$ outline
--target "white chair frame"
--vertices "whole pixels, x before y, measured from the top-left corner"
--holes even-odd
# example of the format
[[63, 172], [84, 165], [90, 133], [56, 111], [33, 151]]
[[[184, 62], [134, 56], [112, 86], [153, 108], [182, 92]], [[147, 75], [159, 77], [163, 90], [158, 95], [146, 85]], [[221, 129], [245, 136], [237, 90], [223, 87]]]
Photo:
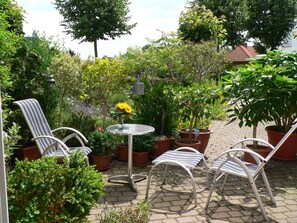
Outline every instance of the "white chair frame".
[[[92, 150], [84, 144], [88, 142], [84, 135], [77, 130], [73, 128], [67, 127], [62, 127], [52, 130], [51, 130], [38, 101], [35, 99], [26, 99], [17, 101], [13, 103], [19, 106], [33, 136], [32, 141], [35, 141], [42, 156], [57, 156], [60, 158], [64, 158], [68, 159], [71, 152], [75, 152], [79, 151], [83, 152], [86, 158], [88, 164], [89, 164], [88, 155]], [[71, 132], [69, 135], [62, 139], [55, 137], [53, 133], [64, 130]], [[71, 138], [76, 138], [80, 145], [77, 147], [68, 147], [66, 144], [68, 140], [73, 139]]]
[[155, 168], [156, 168], [161, 165], [165, 165], [164, 178], [162, 182], [161, 187], [161, 189], [166, 182], [168, 170], [168, 166], [176, 166], [180, 167], [190, 176], [191, 180], [193, 193], [195, 202], [195, 206], [197, 206], [196, 188], [195, 183], [195, 181], [192, 172], [198, 164], [202, 161], [203, 161], [205, 168], [207, 186], [208, 188], [208, 174], [207, 170], [208, 168], [203, 154], [192, 148], [188, 147], [181, 147], [174, 150], [170, 150], [166, 152], [151, 162], [154, 164], [150, 170], [147, 182], [146, 192], [145, 199], [148, 199], [148, 196], [151, 179], [152, 174]]
[[[205, 208], [207, 211], [209, 205], [214, 188], [216, 184], [222, 176], [225, 176], [222, 186], [221, 191], [223, 191], [228, 175], [231, 175], [248, 179], [259, 207], [265, 220], [268, 221], [268, 217], [262, 202], [255, 182], [259, 175], [261, 175], [263, 179], [265, 186], [272, 203], [275, 204], [276, 202], [273, 196], [269, 182], [265, 173], [264, 167], [281, 146], [295, 130], [297, 127], [297, 122], [291, 128], [275, 147], [269, 143], [263, 140], [254, 138], [249, 138], [241, 140], [232, 145], [229, 150], [222, 153], [216, 158], [215, 158], [213, 166], [209, 168], [208, 172], [215, 172], [213, 183], [211, 187]], [[263, 157], [257, 153], [254, 152], [246, 146], [245, 142], [256, 142], [263, 144], [271, 148], [271, 151], [266, 158]], [[243, 152], [249, 153], [255, 160], [256, 164], [249, 163], [241, 160], [239, 156]], [[234, 147], [241, 145], [241, 148], [238, 149]]]

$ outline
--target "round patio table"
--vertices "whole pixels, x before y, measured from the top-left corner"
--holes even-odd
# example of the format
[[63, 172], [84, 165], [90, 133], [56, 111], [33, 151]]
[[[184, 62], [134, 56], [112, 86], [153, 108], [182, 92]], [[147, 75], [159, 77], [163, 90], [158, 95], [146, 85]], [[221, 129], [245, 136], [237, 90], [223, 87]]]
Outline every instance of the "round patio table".
[[151, 133], [155, 131], [154, 127], [146, 125], [140, 124], [124, 124], [122, 129], [119, 129], [119, 125], [113, 125], [109, 126], [106, 130], [114, 134], [123, 135], [127, 135], [128, 137], [128, 173], [127, 175], [123, 175], [113, 176], [109, 177], [108, 180], [110, 182], [115, 180], [120, 181], [128, 182], [131, 186], [132, 190], [137, 191], [136, 185], [135, 182], [145, 179], [146, 179], [146, 175], [142, 174], [133, 174], [132, 171], [133, 161], [132, 157], [133, 151], [133, 136], [136, 135], [145, 135]]

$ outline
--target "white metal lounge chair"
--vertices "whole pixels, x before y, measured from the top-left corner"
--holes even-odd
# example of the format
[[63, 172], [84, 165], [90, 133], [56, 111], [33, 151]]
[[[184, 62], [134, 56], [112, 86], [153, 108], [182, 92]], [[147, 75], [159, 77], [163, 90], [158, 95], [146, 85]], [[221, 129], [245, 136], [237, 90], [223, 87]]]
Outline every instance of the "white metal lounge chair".
[[152, 161], [153, 165], [150, 171], [148, 178], [146, 190], [146, 194], [145, 199], [149, 198], [148, 197], [149, 190], [151, 178], [154, 169], [159, 166], [161, 165], [165, 165], [165, 169], [164, 178], [161, 187], [165, 184], [168, 170], [168, 166], [178, 166], [185, 170], [188, 175], [190, 176], [192, 184], [194, 198], [195, 200], [195, 206], [197, 206], [196, 190], [195, 183], [191, 170], [192, 172], [195, 168], [201, 161], [202, 160], [205, 166], [206, 177], [207, 187], [208, 185], [208, 177], [206, 161], [205, 162], [204, 154], [200, 153], [196, 150], [192, 148], [188, 147], [181, 147], [175, 150], [170, 150], [164, 153], [160, 156]]
[[[271, 158], [277, 151], [281, 146], [294, 131], [297, 127], [297, 123], [296, 122], [281, 140], [275, 147], [265, 141], [260, 139], [250, 138], [244, 139], [237, 142], [230, 147], [230, 149], [224, 152], [217, 157], [212, 167], [207, 171], [211, 172], [215, 172], [212, 186], [211, 186], [207, 202], [205, 208], [207, 211], [215, 185], [221, 177], [225, 175], [225, 178], [221, 190], [223, 191], [228, 175], [231, 175], [239, 177], [246, 178], [251, 186], [255, 197], [257, 201], [262, 214], [266, 221], [268, 221], [268, 218], [262, 202], [255, 182], [258, 176], [261, 175], [263, 179], [266, 189], [271, 200], [274, 205], [276, 202], [274, 198], [266, 175], [264, 169], [264, 167]], [[256, 141], [265, 145], [271, 148], [271, 151], [266, 158], [264, 158], [247, 147], [245, 143]], [[246, 152], [252, 155], [255, 160], [257, 164], [249, 163], [241, 160], [239, 155], [243, 152]]]
[[[33, 136], [33, 141], [36, 141], [36, 143], [42, 156], [57, 156], [62, 159], [65, 157], [68, 159], [70, 152], [82, 151], [86, 157], [88, 162], [88, 155], [92, 150], [84, 145], [87, 143], [87, 140], [82, 133], [72, 128], [66, 127], [62, 127], [52, 130], [51, 130], [38, 101], [35, 99], [24, 99], [26, 100], [15, 101], [14, 104], [18, 105], [20, 108]], [[72, 133], [67, 136], [61, 140], [55, 137], [53, 133], [62, 130], [66, 130]], [[68, 147], [65, 143], [72, 138], [76, 138], [81, 145], [78, 147]]]

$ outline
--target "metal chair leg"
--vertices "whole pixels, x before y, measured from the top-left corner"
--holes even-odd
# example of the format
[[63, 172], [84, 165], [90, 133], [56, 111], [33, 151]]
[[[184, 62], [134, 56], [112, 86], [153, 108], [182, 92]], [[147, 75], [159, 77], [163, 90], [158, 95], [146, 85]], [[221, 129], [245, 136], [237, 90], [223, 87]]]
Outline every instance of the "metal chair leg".
[[272, 203], [275, 204], [276, 204], [276, 202], [272, 192], [271, 189], [270, 185], [265, 172], [263, 171], [262, 170], [261, 175], [265, 184], [266, 189], [270, 198]]
[[162, 182], [161, 187], [165, 184], [167, 176], [168, 169], [168, 165], [166, 163], [165, 165], [164, 178]]

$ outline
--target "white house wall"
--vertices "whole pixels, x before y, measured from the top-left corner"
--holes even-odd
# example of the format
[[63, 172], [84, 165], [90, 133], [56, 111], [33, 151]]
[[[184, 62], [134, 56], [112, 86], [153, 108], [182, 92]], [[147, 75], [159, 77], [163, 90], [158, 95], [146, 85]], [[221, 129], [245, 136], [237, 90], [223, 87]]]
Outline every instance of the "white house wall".
[[[297, 39], [295, 38], [293, 38], [293, 34], [297, 34], [297, 26], [296, 25], [289, 37], [287, 43], [282, 46], [281, 48], [284, 52], [288, 52], [297, 51]], [[296, 24], [297, 24], [297, 20], [296, 19]]]

